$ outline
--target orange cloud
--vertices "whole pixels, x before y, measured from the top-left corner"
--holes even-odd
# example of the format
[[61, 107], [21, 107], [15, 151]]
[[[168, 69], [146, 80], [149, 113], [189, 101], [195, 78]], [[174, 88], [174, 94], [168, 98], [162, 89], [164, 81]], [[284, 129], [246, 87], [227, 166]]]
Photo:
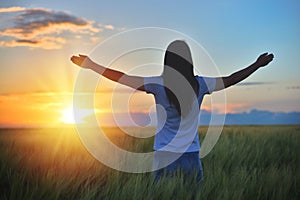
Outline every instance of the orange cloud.
[[6, 8], [0, 8], [0, 13], [15, 12], [20, 12], [25, 10], [25, 8], [21, 7], [10, 7]]
[[[5, 94], [0, 94], [0, 127], [3, 126], [54, 126], [64, 123], [61, 119], [65, 110], [72, 107], [73, 93], [71, 92], [39, 92], [37, 93], [27, 93]], [[94, 111], [99, 117], [103, 113], [111, 113], [110, 103], [111, 99], [102, 93], [96, 93], [95, 95], [99, 101], [95, 105]], [[85, 101], [85, 97], [88, 93], [82, 93], [82, 100]], [[84, 102], [82, 106], [77, 109], [86, 109]], [[105, 90], [104, 93], [108, 93]]]
[[66, 40], [62, 38], [56, 36], [64, 32], [80, 34], [86, 34], [93, 35], [101, 31], [101, 29], [94, 26], [92, 21], [88, 21], [84, 19], [70, 14], [65, 12], [58, 11], [54, 11], [42, 8], [31, 8], [12, 7], [8, 8], [1, 8], [0, 13], [11, 12], [19, 12], [17, 16], [11, 20], [15, 26], [6, 28], [0, 31], [0, 37], [11, 37], [16, 39], [8, 41], [2, 41], [0, 44], [2, 46], [25, 46], [41, 48], [48, 49], [57, 49], [62, 47], [62, 44], [66, 43]]
[[115, 27], [112, 25], [105, 25], [104, 28], [112, 30], [114, 30]]
[[[63, 123], [61, 120], [63, 112], [68, 108], [72, 108], [73, 92], [41, 92], [39, 93], [33, 93], [5, 94], [0, 95], [0, 126], [55, 126]], [[141, 121], [149, 117], [149, 113], [153, 114], [154, 110], [149, 108], [154, 105], [154, 101], [152, 97], [138, 92], [133, 94], [126, 105], [118, 108], [118, 100], [124, 101], [123, 95], [129, 91], [123, 90], [118, 90], [118, 95], [116, 99], [112, 100], [109, 90], [104, 90], [95, 94], [94, 110], [98, 120], [105, 125], [113, 125], [113, 117], [112, 112], [114, 112], [114, 116], [123, 121], [127, 123], [126, 117], [128, 116], [128, 111], [136, 119]], [[243, 103], [226, 103], [226, 113], [241, 113], [253, 109], [253, 106]], [[215, 104], [214, 106], [218, 114], [224, 114], [222, 109], [224, 105], [222, 104]], [[212, 106], [204, 104], [201, 109], [210, 111]], [[88, 93], [82, 93], [82, 100], [85, 101], [85, 95], [89, 96]], [[87, 109], [84, 104], [78, 109]]]
[[0, 95], [0, 110], [1, 114], [0, 119], [0, 125], [5, 126], [17, 126], [48, 125], [53, 125], [57, 124], [60, 116], [60, 111], [66, 103], [68, 99], [64, 93], [56, 100], [57, 94], [51, 93], [24, 93], [22, 94], [18, 94]]
[[[226, 102], [228, 103], [216, 103], [213, 105], [216, 112], [220, 114], [237, 113], [243, 112], [251, 110], [251, 105], [247, 103], [230, 103]], [[206, 104], [202, 104], [204, 105], [201, 105], [201, 109], [208, 111], [211, 111], [212, 109], [211, 105]]]
[[36, 48], [51, 49], [59, 49], [63, 46], [62, 45], [66, 43], [66, 41], [64, 38], [50, 37], [44, 37], [37, 40], [29, 40], [23, 39], [10, 41], [6, 42], [4, 41], [0, 42], [0, 45], [3, 46], [13, 47], [20, 46], [24, 46]]

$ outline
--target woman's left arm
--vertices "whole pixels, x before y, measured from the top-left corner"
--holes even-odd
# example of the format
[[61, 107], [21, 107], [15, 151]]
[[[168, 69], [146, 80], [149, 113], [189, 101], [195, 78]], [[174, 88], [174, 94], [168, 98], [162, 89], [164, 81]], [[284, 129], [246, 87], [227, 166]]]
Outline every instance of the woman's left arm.
[[79, 54], [79, 56], [73, 56], [71, 57], [71, 61], [75, 64], [83, 68], [90, 69], [103, 76], [111, 80], [138, 90], [145, 91], [144, 86], [144, 79], [143, 77], [135, 76], [128, 75], [122, 72], [104, 67], [92, 61], [88, 56]]

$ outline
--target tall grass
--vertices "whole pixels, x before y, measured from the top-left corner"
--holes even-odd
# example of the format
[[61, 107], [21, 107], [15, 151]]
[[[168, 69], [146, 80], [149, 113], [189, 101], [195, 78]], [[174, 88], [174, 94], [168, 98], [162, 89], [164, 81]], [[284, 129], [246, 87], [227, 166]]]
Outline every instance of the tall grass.
[[[71, 128], [53, 129], [2, 129], [0, 133], [0, 199], [7, 199], [174, 199], [264, 199], [300, 199], [299, 189], [300, 185], [300, 126], [230, 126], [224, 128], [222, 135], [214, 148], [202, 161], [204, 168], [205, 178], [201, 189], [192, 181], [187, 187], [181, 178], [164, 179], [157, 183], [153, 184], [153, 177], [152, 173], [135, 174], [120, 172], [109, 168], [94, 159], [83, 147], [75, 130]], [[108, 128], [104, 130], [108, 137], [117, 145], [124, 149], [137, 152], [152, 152], [153, 138], [139, 139], [127, 136], [117, 128]], [[199, 128], [201, 141], [205, 135], [207, 127]], [[138, 134], [139, 129], [130, 128], [133, 133]], [[149, 127], [148, 132], [155, 131]]]

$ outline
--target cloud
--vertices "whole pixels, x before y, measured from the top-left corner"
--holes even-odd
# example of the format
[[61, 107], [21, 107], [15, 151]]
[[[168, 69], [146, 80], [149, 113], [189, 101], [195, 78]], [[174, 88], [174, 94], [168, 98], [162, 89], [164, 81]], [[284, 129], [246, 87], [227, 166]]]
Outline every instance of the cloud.
[[290, 90], [300, 90], [300, 86], [296, 85], [297, 86], [288, 86], [287, 89]]
[[9, 7], [7, 8], [0, 8], [0, 13], [17, 12], [20, 12], [25, 10], [25, 8], [19, 7]]
[[116, 27], [110, 24], [103, 24], [99, 23], [98, 25], [103, 31], [104, 29], [111, 30], [115, 30], [116, 28]]
[[114, 30], [116, 28], [112, 25], [105, 25], [104, 28], [112, 30]]
[[[199, 125], [205, 125], [203, 126], [214, 125], [258, 125], [295, 124], [300, 124], [300, 112], [291, 112], [287, 113], [279, 112], [274, 112], [254, 109], [249, 112], [244, 112], [232, 114], [228, 114], [224, 115], [222, 114], [218, 114], [213, 117], [223, 119], [225, 116], [225, 121], [220, 120], [215, 121], [215, 124], [211, 124], [211, 112], [205, 110], [201, 110], [200, 117]], [[114, 113], [114, 116], [109, 112], [107, 113], [98, 113], [97, 118], [101, 125], [106, 126], [115, 126], [117, 121], [119, 126], [156, 126], [157, 120], [155, 113], [132, 112], [133, 113]]]
[[62, 45], [66, 43], [66, 41], [64, 38], [56, 37], [43, 37], [42, 39], [34, 40], [22, 39], [14, 40], [6, 42], [0, 42], [0, 45], [3, 46], [13, 47], [20, 46], [24, 46], [36, 48], [51, 49], [59, 49], [63, 46]]
[[254, 109], [247, 113], [245, 113], [227, 114], [225, 122], [225, 124], [231, 125], [236, 124], [247, 124], [245, 125], [252, 124], [300, 124], [300, 112], [291, 112], [287, 113], [281, 112], [274, 112]]
[[[9, 125], [21, 125], [25, 126], [29, 125], [40, 124], [49, 125], [60, 121], [62, 111], [68, 108], [72, 105], [72, 98], [73, 92], [66, 92], [55, 93], [57, 92], [43, 92], [4, 94], [0, 94], [0, 124], [8, 126]], [[214, 125], [220, 125], [225, 114], [225, 124], [229, 125], [256, 124], [300, 124], [300, 112], [276, 112], [252, 109], [247, 112], [242, 111], [231, 113], [215, 113], [214, 117], [216, 120]], [[147, 109], [137, 109], [128, 113], [121, 110], [117, 111], [113, 114], [111, 112], [112, 110], [110, 106], [95, 104], [95, 113], [100, 124], [104, 126], [114, 126], [117, 119], [121, 126], [131, 126], [135, 124], [132, 121], [141, 126], [155, 126], [157, 121], [155, 110]], [[208, 125], [212, 123], [211, 118], [212, 114], [210, 110], [201, 110], [200, 117], [200, 125]], [[100, 94], [99, 97], [103, 97], [106, 95]], [[124, 89], [123, 92], [127, 92]]]
[[238, 86], [250, 86], [263, 85], [267, 85], [275, 83], [273, 82], [242, 82], [235, 85]]
[[13, 7], [8, 8], [1, 8], [0, 13], [14, 12], [18, 12], [17, 16], [12, 19], [13, 25], [12, 27], [5, 28], [0, 31], [0, 36], [5, 37], [11, 37], [15, 40], [7, 41], [2, 41], [0, 46], [25, 46], [42, 48], [47, 49], [56, 49], [61, 47], [66, 41], [66, 40], [60, 37], [56, 36], [64, 32], [86, 34], [93, 35], [101, 31], [101, 29], [94, 26], [92, 21], [89, 21], [83, 18], [78, 17], [66, 12], [58, 11], [53, 11], [48, 9], [40, 8], [31, 8]]

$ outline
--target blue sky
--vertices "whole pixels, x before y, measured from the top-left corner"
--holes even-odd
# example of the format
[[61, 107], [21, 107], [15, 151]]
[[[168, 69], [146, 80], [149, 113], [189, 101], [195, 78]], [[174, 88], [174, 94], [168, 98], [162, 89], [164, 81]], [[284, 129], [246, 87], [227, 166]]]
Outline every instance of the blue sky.
[[[8, 1], [0, 0], [0, 8], [19, 7], [24, 10], [17, 12], [0, 12], [0, 50], [2, 63], [1, 68], [0, 81], [1, 85], [0, 94], [12, 94], [34, 92], [72, 91], [74, 80], [78, 71], [69, 61], [70, 55], [78, 53], [88, 53], [100, 42], [106, 38], [124, 30], [143, 27], [159, 27], [172, 29], [183, 33], [191, 37], [203, 46], [211, 56], [222, 74], [227, 75], [252, 63], [261, 52], [272, 52], [275, 56], [274, 61], [267, 67], [258, 71], [241, 85], [227, 89], [228, 105], [238, 105], [232, 112], [244, 112], [254, 109], [285, 112], [300, 111], [300, 82], [299, 77], [300, 71], [299, 62], [300, 42], [300, 2], [295, 0], [287, 1], [282, 0], [276, 1], [267, 0], [263, 1], [157, 1], [60, 1], [56, 0], [26, 1]], [[47, 30], [43, 33], [32, 31], [30, 36], [18, 35], [14, 32], [10, 35], [11, 28], [18, 26], [16, 18], [25, 10], [40, 8], [54, 15], [63, 12], [70, 17], [73, 26], [69, 30], [60, 28], [59, 33]], [[82, 30], [79, 25], [81, 19], [88, 24]], [[33, 39], [46, 42], [42, 44], [32, 43]], [[27, 18], [20, 23], [24, 23], [34, 19]], [[50, 44], [47, 49], [44, 44]], [[17, 39], [19, 43], [12, 42]], [[23, 42], [20, 47], [21, 39]]]

